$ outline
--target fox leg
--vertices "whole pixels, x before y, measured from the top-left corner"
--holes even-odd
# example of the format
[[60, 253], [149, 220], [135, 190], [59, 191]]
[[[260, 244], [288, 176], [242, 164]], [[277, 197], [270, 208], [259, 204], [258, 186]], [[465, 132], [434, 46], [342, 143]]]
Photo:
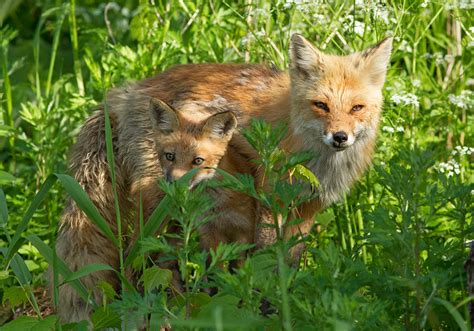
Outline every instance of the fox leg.
[[[71, 169], [74, 174], [75, 178], [84, 189], [98, 210], [105, 219], [114, 233], [117, 233], [117, 227], [114, 203], [114, 198], [107, 160], [105, 143], [104, 116], [102, 111], [97, 111], [87, 120], [78, 137], [77, 143], [73, 151], [71, 161]], [[68, 266], [73, 272], [91, 263], [100, 263], [110, 265], [117, 271], [119, 267], [118, 248], [95, 226], [70, 198], [61, 218], [56, 246], [57, 254]], [[72, 322], [90, 319], [91, 308], [76, 292], [69, 284], [59, 286], [59, 293], [58, 314], [62, 322]], [[91, 298], [98, 302], [102, 300], [101, 292], [96, 287], [99, 281], [105, 281], [111, 284], [117, 290], [119, 286], [119, 282], [113, 271], [101, 271], [92, 273], [80, 279], [91, 294]], [[120, 207], [127, 211], [126, 187], [119, 166], [116, 170], [117, 188]]]

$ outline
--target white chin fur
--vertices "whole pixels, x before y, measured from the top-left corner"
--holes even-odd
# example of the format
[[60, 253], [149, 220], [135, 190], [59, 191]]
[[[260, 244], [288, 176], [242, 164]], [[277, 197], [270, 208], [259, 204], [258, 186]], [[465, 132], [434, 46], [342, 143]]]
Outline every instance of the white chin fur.
[[205, 180], [207, 180], [213, 178], [215, 174], [214, 170], [213, 172], [209, 173], [201, 174], [198, 173], [192, 180], [190, 184], [190, 189], [191, 189], [199, 183]]

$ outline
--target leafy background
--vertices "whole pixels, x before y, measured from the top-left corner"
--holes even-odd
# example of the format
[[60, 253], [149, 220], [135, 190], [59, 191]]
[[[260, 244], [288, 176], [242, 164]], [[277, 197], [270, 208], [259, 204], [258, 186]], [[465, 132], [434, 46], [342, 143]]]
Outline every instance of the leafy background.
[[[2, 268], [0, 272], [0, 291], [3, 306], [1, 323], [17, 318], [3, 328], [59, 329], [53, 306], [44, 295], [45, 275], [64, 202], [64, 189], [74, 191], [63, 178], [58, 185], [48, 175], [67, 173], [67, 154], [83, 121], [109, 88], [150, 76], [179, 63], [223, 62], [249, 62], [273, 64], [283, 69], [288, 67], [288, 41], [293, 32], [300, 32], [323, 51], [341, 54], [364, 49], [389, 34], [395, 37], [393, 54], [384, 92], [386, 103], [373, 167], [342, 201], [316, 217], [317, 228], [308, 239], [308, 254], [298, 269], [281, 265], [282, 244], [251, 255], [236, 273], [205, 265], [206, 253], [197, 249], [196, 226], [187, 227], [194, 241], [185, 250], [187, 254], [174, 256], [179, 261], [181, 274], [191, 289], [181, 298], [168, 296], [171, 286], [168, 272], [146, 259], [146, 252], [156, 250], [174, 252], [165, 239], [143, 238], [141, 252], [144, 290], [116, 295], [102, 285], [111, 302], [96, 308], [93, 326], [131, 328], [142, 323], [151, 329], [169, 323], [178, 329], [274, 329], [371, 329], [382, 327], [393, 329], [466, 329], [470, 328], [464, 262], [469, 254], [467, 244], [473, 236], [473, 125], [474, 5], [469, 1], [208, 1], [121, 1], [106, 3], [97, 1], [7, 0], [0, 3], [0, 114], [0, 185]], [[217, 263], [235, 259], [242, 247], [230, 245], [211, 260]], [[166, 188], [175, 203], [193, 200], [177, 188]], [[195, 211], [191, 205], [186, 214], [174, 216], [186, 223]], [[201, 290], [211, 284], [220, 294], [211, 297]], [[262, 315], [261, 302], [271, 307]], [[80, 323], [70, 328], [82, 328]]]

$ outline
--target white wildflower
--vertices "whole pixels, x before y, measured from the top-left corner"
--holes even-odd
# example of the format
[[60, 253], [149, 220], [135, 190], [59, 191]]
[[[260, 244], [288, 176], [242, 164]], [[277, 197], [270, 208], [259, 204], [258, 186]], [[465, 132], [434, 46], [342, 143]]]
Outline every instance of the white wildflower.
[[393, 127], [387, 126], [385, 126], [381, 129], [386, 132], [393, 133], [395, 132], [395, 129]]
[[448, 97], [449, 101], [454, 105], [460, 108], [467, 108], [471, 105], [474, 104], [474, 92], [473, 92], [469, 90], [464, 90], [458, 95], [450, 94]]
[[411, 93], [402, 93], [400, 94], [396, 94], [392, 95], [391, 100], [393, 102], [398, 105], [398, 104], [407, 105], [412, 105], [416, 107], [419, 107], [419, 103], [418, 98], [417, 96]]
[[426, 8], [428, 6], [429, 0], [424, 0], [421, 4], [420, 6], [423, 8]]
[[402, 40], [402, 41], [399, 46], [399, 50], [409, 53], [412, 53], [413, 51], [412, 47], [410, 46], [406, 40]]
[[474, 153], [474, 149], [473, 147], [461, 146], [456, 146], [452, 152], [450, 153], [453, 155], [459, 154], [461, 156], [468, 155], [472, 155], [470, 154]]
[[472, 33], [474, 33], [474, 26], [472, 26], [467, 29]]
[[415, 79], [412, 81], [412, 85], [415, 87], [420, 87], [421, 85], [421, 81], [419, 79]]
[[456, 160], [451, 159], [450, 161], [444, 162], [439, 163], [437, 167], [439, 172], [441, 173], [445, 173], [446, 172], [447, 177], [452, 177], [454, 174], [459, 175], [461, 171], [461, 169], [460, 164], [455, 161]]
[[405, 131], [403, 126], [397, 126], [396, 129], [397, 132], [404, 132]]

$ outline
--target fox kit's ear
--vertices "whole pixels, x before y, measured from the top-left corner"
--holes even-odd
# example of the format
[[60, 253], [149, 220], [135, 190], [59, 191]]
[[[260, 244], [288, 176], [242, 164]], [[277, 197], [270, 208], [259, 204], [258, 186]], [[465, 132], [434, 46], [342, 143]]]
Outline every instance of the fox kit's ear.
[[179, 129], [179, 120], [176, 111], [164, 102], [158, 99], [152, 98], [150, 102], [150, 106], [149, 110], [153, 128], [161, 133], [165, 134], [169, 134]]
[[309, 42], [305, 38], [298, 34], [293, 34], [291, 38], [290, 47], [290, 63], [291, 71], [305, 78], [313, 76], [317, 77], [321, 73], [323, 69], [324, 59], [324, 54], [319, 51]]
[[203, 128], [203, 134], [216, 139], [225, 139], [230, 140], [234, 131], [237, 126], [237, 120], [235, 116], [232, 111], [227, 111], [210, 116], [206, 121]]
[[371, 81], [374, 85], [382, 87], [384, 83], [388, 65], [389, 63], [392, 47], [392, 37], [388, 37], [377, 44], [361, 53], [360, 54], [361, 59], [364, 64], [364, 69], [367, 73]]

